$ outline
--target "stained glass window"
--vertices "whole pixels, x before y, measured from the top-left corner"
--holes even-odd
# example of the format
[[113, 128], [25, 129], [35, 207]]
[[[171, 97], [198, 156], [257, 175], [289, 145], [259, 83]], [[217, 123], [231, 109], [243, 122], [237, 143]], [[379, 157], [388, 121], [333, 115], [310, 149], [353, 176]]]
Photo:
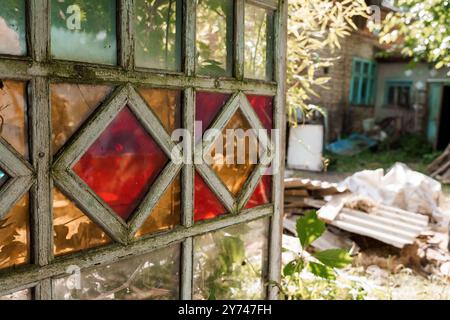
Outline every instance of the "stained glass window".
[[199, 74], [214, 76], [232, 76], [233, 50], [233, 5], [234, 1], [202, 0], [197, 0], [197, 21], [196, 25], [197, 59], [197, 70]]
[[0, 269], [3, 269], [28, 263], [30, 258], [29, 247], [30, 240], [29, 227], [29, 200], [28, 195], [26, 195], [16, 203], [10, 211], [4, 217], [0, 219]]
[[63, 254], [75, 252], [103, 245], [111, 242], [111, 239], [105, 234], [103, 230], [99, 227], [90, 219], [70, 200], [62, 193], [57, 189], [53, 189], [53, 206], [54, 246], [54, 254], [57, 256]]
[[2, 1], [0, 16], [0, 54], [3, 54], [21, 56], [26, 55], [27, 51], [26, 40], [26, 22], [25, 0], [10, 0], [8, 1]]
[[81, 271], [79, 283], [77, 277], [67, 277], [53, 280], [53, 286], [54, 298], [60, 300], [138, 300], [166, 300], [179, 299], [179, 274], [180, 266], [179, 261], [180, 253], [180, 249], [179, 245], [174, 245], [144, 255], [131, 257], [108, 265], [95, 267]]
[[104, 201], [123, 219], [127, 220], [137, 207], [149, 189], [151, 185], [168, 162], [167, 156], [146, 131], [128, 107], [125, 107], [77, 163], [73, 169], [91, 188]]
[[213, 193], [200, 175], [196, 173], [195, 178], [195, 183], [194, 206], [194, 220], [199, 221], [213, 219], [226, 213], [226, 210], [215, 194]]
[[26, 158], [28, 158], [28, 139], [27, 116], [27, 86], [25, 82], [0, 79], [0, 129], [0, 136], [4, 139], [19, 153]]
[[266, 265], [268, 253], [268, 220], [264, 219], [244, 224], [234, 226], [194, 238], [194, 299], [232, 300], [243, 299], [265, 299], [265, 289]]
[[202, 138], [203, 133], [208, 129], [214, 120], [217, 116], [219, 112], [225, 105], [231, 96], [230, 94], [207, 92], [197, 92], [196, 97], [196, 121], [202, 124], [201, 128], [196, 127], [196, 137], [197, 141]]
[[51, 52], [53, 57], [57, 59], [104, 64], [115, 65], [117, 61], [116, 20], [116, 0], [98, 0], [94, 1], [86, 0], [51, 0]]
[[0, 169], [0, 187], [5, 183], [8, 178], [7, 174]]
[[60, 83], [58, 84], [51, 84], [52, 124], [52, 147], [53, 153], [56, 153], [70, 138], [80, 127], [84, 122], [105, 99], [113, 90], [112, 86], [75, 84]]
[[272, 46], [273, 42], [273, 11], [258, 7], [250, 4], [245, 4], [245, 54], [244, 73], [246, 78], [250, 78], [266, 80], [272, 80], [272, 54], [273, 50]]
[[175, 71], [179, 71], [181, 67], [181, 32], [182, 4], [181, 0], [135, 0], [135, 19], [134, 17], [135, 30], [136, 66], [140, 67]]

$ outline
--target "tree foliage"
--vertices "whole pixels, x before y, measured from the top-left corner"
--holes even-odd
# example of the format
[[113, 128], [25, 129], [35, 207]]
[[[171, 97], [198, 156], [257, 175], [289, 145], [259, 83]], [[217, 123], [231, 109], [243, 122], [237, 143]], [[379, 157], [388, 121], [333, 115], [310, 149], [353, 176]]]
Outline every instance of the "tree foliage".
[[388, 14], [382, 23], [380, 35], [380, 41], [383, 43], [392, 44], [393, 49], [399, 49], [405, 55], [412, 58], [416, 61], [426, 61], [435, 65], [436, 69], [440, 69], [444, 67], [450, 68], [450, 1], [446, 0], [397, 0], [395, 4], [400, 10]]
[[341, 48], [341, 40], [350, 35], [352, 31], [358, 29], [352, 19], [358, 16], [367, 17], [368, 8], [364, 0], [343, 0], [339, 1], [329, 0], [290, 0], [289, 5], [288, 44], [288, 84], [289, 88], [288, 95], [288, 119], [291, 124], [296, 124], [300, 111], [306, 118], [314, 111], [324, 112], [320, 107], [308, 104], [310, 98], [317, 95], [313, 88], [319, 86], [325, 86], [330, 79], [326, 77], [316, 76], [319, 69], [332, 66], [336, 58], [329, 58], [329, 54]]

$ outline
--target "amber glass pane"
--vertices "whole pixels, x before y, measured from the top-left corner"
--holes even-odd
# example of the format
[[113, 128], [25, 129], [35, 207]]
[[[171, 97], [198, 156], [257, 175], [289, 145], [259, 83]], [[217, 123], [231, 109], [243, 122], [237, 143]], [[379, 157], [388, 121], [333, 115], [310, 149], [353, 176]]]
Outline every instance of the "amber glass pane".
[[[214, 162], [211, 166], [216, 173], [228, 188], [230, 192], [237, 196], [245, 183], [255, 168], [258, 158], [258, 144], [256, 135], [251, 134], [250, 125], [240, 110], [238, 110], [222, 132], [223, 136], [215, 143], [220, 146], [213, 148], [211, 155]], [[237, 129], [242, 129], [244, 134], [245, 132], [250, 136], [238, 135]], [[234, 134], [235, 139], [229, 139], [230, 132]], [[230, 156], [227, 150], [232, 150], [233, 154]], [[242, 152], [246, 153], [241, 155]]]
[[27, 195], [18, 201], [8, 214], [0, 220], [0, 269], [12, 267], [18, 265], [24, 264], [29, 262], [29, 199]]
[[51, 48], [52, 56], [57, 59], [95, 63], [115, 65], [117, 61], [116, 26], [116, 0], [51, 0]]
[[157, 116], [158, 116], [168, 133], [172, 133], [176, 129], [181, 127], [181, 92], [177, 90], [157, 89], [141, 88], [139, 92], [148, 105]]
[[273, 11], [258, 7], [250, 4], [245, 4], [245, 53], [244, 68], [245, 77], [250, 78], [266, 80], [272, 80], [272, 57], [273, 29]]
[[23, 56], [27, 54], [26, 39], [26, 19], [25, 0], [10, 0], [6, 1], [1, 1], [0, 20], [0, 54], [17, 55]]
[[[174, 245], [140, 256], [136, 256], [107, 265], [95, 267], [81, 271], [79, 282], [72, 277], [62, 278], [53, 281], [53, 288], [54, 298], [58, 300], [148, 300], [170, 300], [179, 299], [179, 286], [180, 278], [179, 274], [180, 266], [180, 245]], [[76, 289], [78, 283], [80, 288]]]
[[135, 19], [134, 17], [135, 29], [136, 66], [140, 67], [178, 71], [181, 67], [181, 34], [182, 0], [135, 0]]
[[147, 234], [170, 229], [180, 224], [181, 214], [181, 180], [178, 176], [169, 187], [161, 198], [156, 206], [152, 211], [150, 216], [138, 232], [137, 231], [136, 237], [140, 237]]
[[110, 243], [111, 239], [71, 201], [57, 189], [53, 189], [53, 208], [54, 240], [54, 254], [58, 255], [80, 251]]
[[194, 279], [193, 283], [194, 299], [232, 300], [243, 299], [265, 299], [265, 280], [267, 272], [268, 240], [268, 218], [245, 224], [235, 226], [194, 238]]
[[232, 72], [233, 50], [233, 1], [201, 0], [197, 0], [197, 13], [196, 34], [198, 65], [198, 73], [213, 76], [231, 76]]
[[151, 185], [168, 162], [167, 156], [143, 127], [129, 108], [125, 107], [87, 151], [73, 168], [74, 172], [102, 199], [121, 217], [126, 220], [130, 217], [148, 191]]
[[95, 85], [67, 84], [51, 84], [51, 91], [52, 115], [52, 145], [54, 154], [61, 148], [80, 127], [96, 108], [112, 92], [113, 88], [109, 86]]
[[20, 301], [31, 300], [32, 298], [32, 294], [31, 289], [26, 289], [8, 295], [0, 296], [0, 301]]
[[207, 92], [196, 92], [196, 121], [202, 123], [202, 128], [196, 128], [196, 143], [201, 139], [202, 135], [210, 126], [214, 120], [217, 116], [219, 112], [225, 105], [231, 96], [230, 94]]
[[211, 190], [198, 173], [196, 173], [195, 178], [194, 210], [194, 220], [199, 221], [213, 219], [222, 215], [226, 213], [226, 209]]
[[28, 158], [28, 146], [27, 123], [27, 110], [26, 83], [21, 81], [1, 80], [0, 78], [0, 136], [4, 139], [21, 154], [26, 158]]

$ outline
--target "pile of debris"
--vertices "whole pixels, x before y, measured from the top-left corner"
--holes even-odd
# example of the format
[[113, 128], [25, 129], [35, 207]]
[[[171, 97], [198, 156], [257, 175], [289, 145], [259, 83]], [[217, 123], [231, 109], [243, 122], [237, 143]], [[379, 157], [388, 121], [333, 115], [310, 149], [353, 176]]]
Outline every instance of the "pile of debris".
[[431, 178], [411, 170], [403, 164], [397, 164], [385, 175], [383, 170], [363, 171], [355, 174], [340, 183], [330, 183], [317, 180], [294, 178], [285, 178], [285, 217], [284, 228], [288, 234], [295, 234], [295, 222], [300, 215], [309, 210], [314, 209], [318, 210], [318, 216], [327, 223], [327, 232], [323, 238], [312, 244], [316, 249], [323, 250], [340, 247], [350, 249], [355, 253], [359, 243], [354, 239], [368, 238], [373, 239], [397, 249], [401, 252], [409, 255], [413, 252], [416, 260], [420, 260], [422, 265], [427, 268], [425, 272], [439, 271], [450, 277], [450, 255], [447, 249], [448, 237], [442, 232], [444, 224], [446, 231], [450, 215], [439, 209], [440, 184]]
[[450, 144], [443, 153], [428, 167], [428, 171], [430, 172], [431, 177], [432, 177], [446, 184], [450, 184]]

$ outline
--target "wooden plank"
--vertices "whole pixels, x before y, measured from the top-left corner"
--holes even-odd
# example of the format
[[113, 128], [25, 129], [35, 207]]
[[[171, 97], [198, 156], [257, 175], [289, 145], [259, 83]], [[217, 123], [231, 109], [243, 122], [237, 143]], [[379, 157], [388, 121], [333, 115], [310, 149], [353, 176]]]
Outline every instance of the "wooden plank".
[[183, 1], [184, 21], [184, 60], [184, 68], [186, 76], [191, 77], [195, 75], [196, 55], [196, 0], [187, 0]]
[[182, 251], [181, 280], [181, 289], [180, 300], [191, 300], [192, 298], [193, 269], [193, 238], [189, 237], [183, 242], [182, 247]]
[[236, 0], [234, 9], [235, 11], [235, 26], [234, 30], [235, 52], [235, 66], [234, 71], [236, 79], [243, 80], [244, 78], [245, 54], [245, 41], [244, 37], [245, 29], [245, 0]]
[[120, 0], [118, 4], [119, 4], [119, 20], [120, 22], [118, 26], [119, 42], [119, 65], [125, 70], [129, 71], [133, 70], [135, 63], [134, 47], [135, 43], [134, 36], [134, 11], [133, 0]]
[[278, 1], [276, 0], [246, 0], [247, 3], [254, 5], [268, 9], [275, 10], [278, 8]]

